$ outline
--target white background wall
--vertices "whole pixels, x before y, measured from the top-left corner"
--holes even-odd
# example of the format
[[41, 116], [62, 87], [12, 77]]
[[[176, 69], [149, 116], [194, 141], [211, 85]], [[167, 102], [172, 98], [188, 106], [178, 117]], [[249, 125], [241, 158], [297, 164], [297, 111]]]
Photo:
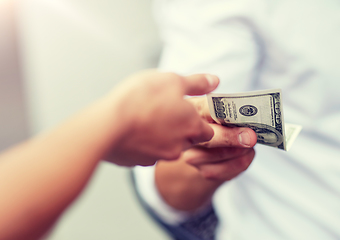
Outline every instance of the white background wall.
[[[20, 45], [25, 83], [25, 91], [29, 128], [32, 135], [56, 124], [108, 91], [122, 79], [131, 73], [141, 69], [155, 67], [160, 49], [160, 43], [151, 13], [151, 0], [46, 0], [18, 0]], [[139, 206], [131, 188], [127, 169], [120, 168], [107, 163], [102, 163], [99, 167], [85, 192], [81, 197], [66, 213], [47, 239], [52, 240], [104, 240], [109, 239], [130, 240], [152, 240], [169, 239], [150, 219]]]

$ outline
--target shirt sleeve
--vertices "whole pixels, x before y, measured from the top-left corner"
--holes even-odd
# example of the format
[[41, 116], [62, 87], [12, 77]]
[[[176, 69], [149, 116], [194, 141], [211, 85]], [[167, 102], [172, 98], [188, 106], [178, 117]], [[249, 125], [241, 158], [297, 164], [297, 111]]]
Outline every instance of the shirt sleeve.
[[155, 166], [146, 167], [136, 166], [133, 171], [135, 180], [136, 190], [140, 197], [149, 208], [164, 222], [171, 225], [178, 225], [186, 221], [191, 216], [186, 212], [177, 210], [168, 205], [162, 198], [159, 193], [155, 184]]
[[134, 188], [142, 205], [147, 211], [174, 239], [183, 240], [211, 240], [215, 239], [215, 235], [218, 224], [218, 219], [213, 207], [210, 203], [193, 213], [189, 213], [177, 210], [168, 205], [162, 198], [159, 193], [155, 184], [154, 176], [155, 170], [155, 166], [150, 167], [137, 167], [134, 169], [132, 174], [133, 178]]

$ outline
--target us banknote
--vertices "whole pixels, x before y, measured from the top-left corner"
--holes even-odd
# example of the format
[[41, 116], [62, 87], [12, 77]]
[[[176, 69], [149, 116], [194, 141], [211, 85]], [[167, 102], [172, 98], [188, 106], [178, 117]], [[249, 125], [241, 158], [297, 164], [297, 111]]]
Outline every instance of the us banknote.
[[273, 89], [275, 90], [270, 90], [233, 94], [219, 94], [213, 93], [207, 95], [209, 106], [211, 116], [216, 122], [229, 127], [247, 127], [253, 129], [257, 136], [257, 142], [269, 146], [275, 147], [280, 149], [287, 150], [291, 147], [293, 142], [301, 130], [301, 126], [292, 124], [285, 124], [283, 114], [281, 95], [281, 89]]

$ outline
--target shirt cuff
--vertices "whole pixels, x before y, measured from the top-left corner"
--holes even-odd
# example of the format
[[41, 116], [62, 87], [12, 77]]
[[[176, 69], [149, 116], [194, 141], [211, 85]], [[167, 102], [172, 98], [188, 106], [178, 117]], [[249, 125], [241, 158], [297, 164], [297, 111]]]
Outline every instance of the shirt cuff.
[[136, 189], [141, 198], [154, 212], [164, 223], [171, 225], [178, 225], [187, 220], [192, 215], [187, 212], [177, 210], [168, 205], [162, 198], [159, 193], [156, 186], [155, 181], [155, 166], [145, 167], [138, 166], [134, 168], [134, 175], [135, 179]]

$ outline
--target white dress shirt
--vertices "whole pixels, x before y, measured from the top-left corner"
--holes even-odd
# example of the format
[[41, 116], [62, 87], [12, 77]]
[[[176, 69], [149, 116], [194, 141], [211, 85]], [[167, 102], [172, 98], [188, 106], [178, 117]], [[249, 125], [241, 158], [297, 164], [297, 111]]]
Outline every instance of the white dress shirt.
[[[213, 202], [220, 221], [216, 239], [241, 240], [265, 239], [317, 240], [340, 239], [340, 2], [336, 0], [156, 0], [155, 5], [155, 12], [164, 46], [159, 68], [185, 74], [206, 72], [218, 75], [222, 82], [215, 92], [228, 93], [277, 88], [282, 88], [283, 105], [285, 121], [302, 125], [303, 129], [289, 152], [259, 145], [255, 147], [256, 156], [252, 164], [245, 173], [221, 186], [214, 195]], [[154, 185], [153, 168], [138, 167], [136, 171], [137, 187], [141, 195], [165, 222], [176, 224], [188, 217], [185, 213], [179, 212], [166, 205], [158, 194]]]

